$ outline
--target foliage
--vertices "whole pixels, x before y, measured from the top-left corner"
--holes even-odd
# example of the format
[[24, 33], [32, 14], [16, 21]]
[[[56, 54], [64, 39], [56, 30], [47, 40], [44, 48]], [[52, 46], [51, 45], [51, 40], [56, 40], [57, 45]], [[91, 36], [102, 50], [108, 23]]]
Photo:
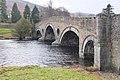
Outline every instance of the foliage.
[[40, 18], [39, 13], [40, 13], [37, 7], [35, 5], [32, 11], [31, 16], [31, 17], [34, 23], [40, 22], [39, 21]]
[[32, 25], [31, 24], [29, 21], [23, 18], [21, 18], [17, 23], [17, 27], [15, 27], [14, 34], [15, 36], [19, 37], [19, 40], [21, 40], [25, 39], [26, 36], [30, 36], [31, 32]]
[[11, 19], [13, 23], [15, 23], [21, 18], [20, 11], [19, 11], [16, 3], [14, 3], [14, 6], [13, 4], [11, 15], [12, 15]]
[[64, 8], [64, 7], [60, 7], [55, 10], [59, 17], [60, 16], [70, 16], [70, 14], [67, 9]]
[[28, 5], [26, 5], [23, 13], [25, 19], [30, 19], [30, 9]]
[[[106, 79], [91, 73], [86, 72], [82, 73], [79, 72], [73, 69], [63, 68], [58, 67], [54, 68], [41, 68], [37, 66], [26, 66], [22, 67], [10, 67], [0, 68], [0, 76], [1, 80], [108, 80], [110, 79]], [[117, 80], [116, 78], [115, 80]]]
[[56, 9], [55, 10], [52, 6], [53, 4], [52, 0], [49, 0], [48, 6], [45, 11], [46, 12], [43, 16], [46, 14], [47, 17], [58, 16], [70, 16], [70, 14], [67, 9], [63, 8], [65, 7], [60, 7]]
[[6, 2], [7, 1], [3, 0], [0, 2], [1, 14], [1, 22], [6, 22], [8, 18], [7, 11]]

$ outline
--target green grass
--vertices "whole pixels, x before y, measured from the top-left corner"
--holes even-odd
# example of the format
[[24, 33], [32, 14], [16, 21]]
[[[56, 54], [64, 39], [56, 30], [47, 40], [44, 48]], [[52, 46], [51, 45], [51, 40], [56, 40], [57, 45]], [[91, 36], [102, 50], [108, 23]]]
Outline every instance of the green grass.
[[12, 29], [14, 28], [0, 28], [0, 36], [8, 35], [12, 35]]
[[106, 79], [102, 77], [92, 73], [86, 72], [81, 72], [81, 73], [78, 71], [74, 69], [70, 68], [63, 68], [59, 67], [51, 68], [42, 68], [35, 66], [27, 66], [23, 67], [8, 67], [0, 68], [0, 80], [109, 80], [111, 79]]

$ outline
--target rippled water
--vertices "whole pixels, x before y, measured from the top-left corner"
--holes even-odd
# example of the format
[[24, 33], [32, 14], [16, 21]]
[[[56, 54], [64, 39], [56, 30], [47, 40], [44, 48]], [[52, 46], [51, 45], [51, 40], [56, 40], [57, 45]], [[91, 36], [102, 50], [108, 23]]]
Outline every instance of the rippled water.
[[74, 48], [66, 47], [54, 47], [50, 45], [44, 44], [40, 42], [36, 41], [24, 41], [8, 40], [0, 40], [0, 66], [18, 66], [33, 65], [37, 65], [42, 67], [45, 66], [67, 66], [75, 64], [78, 64], [78, 49]]

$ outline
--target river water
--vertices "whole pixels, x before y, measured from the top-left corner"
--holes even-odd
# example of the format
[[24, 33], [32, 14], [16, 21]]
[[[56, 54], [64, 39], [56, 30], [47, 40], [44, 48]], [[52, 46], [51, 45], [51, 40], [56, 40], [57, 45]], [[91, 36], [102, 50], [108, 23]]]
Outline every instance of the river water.
[[77, 48], [71, 47], [73, 48], [69, 47], [56, 47], [49, 45], [36, 41], [24, 41], [8, 40], [0, 40], [0, 66], [20, 66], [33, 65], [37, 65], [42, 67], [55, 66], [69, 66], [74, 64], [78, 64], [79, 59], [78, 50]]

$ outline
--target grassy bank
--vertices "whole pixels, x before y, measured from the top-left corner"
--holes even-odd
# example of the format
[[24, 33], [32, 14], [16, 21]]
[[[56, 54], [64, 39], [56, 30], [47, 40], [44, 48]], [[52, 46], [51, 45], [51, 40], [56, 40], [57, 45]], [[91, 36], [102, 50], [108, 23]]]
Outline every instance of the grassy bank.
[[120, 80], [120, 79], [110, 78], [103, 78], [103, 77], [98, 75], [94, 73], [88, 72], [82, 69], [66, 68], [59, 67], [51, 68], [42, 68], [35, 66], [27, 66], [23, 67], [8, 67], [0, 68], [0, 80]]
[[12, 32], [13, 28], [7, 27], [9, 28], [0, 28], [0, 39], [8, 38], [12, 38], [13, 37]]

